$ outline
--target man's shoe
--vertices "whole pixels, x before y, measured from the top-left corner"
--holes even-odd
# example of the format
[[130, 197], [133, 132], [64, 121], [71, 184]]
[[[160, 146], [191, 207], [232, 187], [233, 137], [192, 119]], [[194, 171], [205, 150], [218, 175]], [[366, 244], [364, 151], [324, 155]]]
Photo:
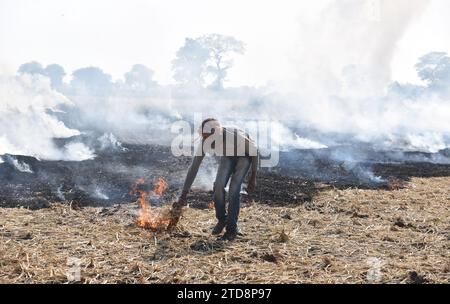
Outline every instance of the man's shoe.
[[224, 235], [221, 238], [221, 240], [226, 241], [231, 241], [235, 240], [238, 234], [237, 231], [226, 231]]
[[212, 231], [212, 235], [217, 235], [221, 234], [226, 225], [226, 222], [224, 221], [219, 221], [213, 229]]

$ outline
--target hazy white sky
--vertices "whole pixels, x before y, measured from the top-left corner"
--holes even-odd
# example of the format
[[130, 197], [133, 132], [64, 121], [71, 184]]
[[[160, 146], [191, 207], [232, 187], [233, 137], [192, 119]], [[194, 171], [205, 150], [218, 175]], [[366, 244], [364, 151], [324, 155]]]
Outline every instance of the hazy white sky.
[[450, 1], [446, 0], [431, 0], [429, 5], [424, 12], [422, 16], [413, 22], [398, 45], [396, 55], [394, 56], [392, 64], [393, 68], [393, 79], [400, 79], [412, 81], [417, 79], [413, 65], [417, 62], [417, 58], [428, 52], [435, 51], [443, 51], [450, 54], [450, 18]]
[[[301, 1], [297, 0], [279, 0], [275, 1], [245, 0], [210, 1], [205, 0], [60, 0], [0, 0], [0, 65], [14, 72], [20, 64], [34, 59], [44, 64], [57, 63], [63, 65], [67, 71], [91, 65], [101, 67], [115, 78], [121, 77], [134, 63], [142, 63], [153, 69], [157, 80], [163, 83], [171, 82], [171, 63], [176, 51], [183, 43], [185, 37], [196, 37], [206, 33], [216, 33], [232, 35], [246, 43], [247, 53], [236, 60], [236, 67], [229, 74], [230, 84], [263, 84], [271, 80], [280, 80], [292, 69], [291, 62], [294, 46], [299, 43], [299, 16], [316, 15], [332, 0]], [[419, 56], [430, 51], [450, 51], [450, 20], [450, 0], [431, 0], [431, 4], [420, 18], [416, 18], [398, 45], [393, 61], [393, 79], [415, 81], [413, 66]]]

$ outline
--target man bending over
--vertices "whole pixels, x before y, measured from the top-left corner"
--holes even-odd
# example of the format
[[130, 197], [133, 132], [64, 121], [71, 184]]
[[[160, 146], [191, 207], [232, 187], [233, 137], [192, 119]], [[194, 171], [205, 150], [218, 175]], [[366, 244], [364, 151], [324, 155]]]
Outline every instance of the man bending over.
[[[214, 184], [214, 203], [216, 215], [218, 222], [212, 231], [212, 235], [219, 235], [226, 227], [226, 231], [222, 238], [224, 240], [234, 240], [238, 234], [237, 225], [240, 207], [240, 195], [242, 184], [250, 171], [247, 183], [247, 192], [251, 192], [255, 190], [259, 155], [256, 145], [249, 135], [240, 129], [233, 127], [222, 127], [218, 120], [211, 118], [203, 121], [199, 132], [202, 138], [187, 174], [181, 195], [177, 203], [180, 206], [187, 206], [187, 196], [198, 172], [200, 166], [203, 159], [206, 154], [211, 154], [220, 157], [219, 166]], [[225, 196], [225, 188], [230, 180], [228, 199], [229, 203], [226, 211]]]

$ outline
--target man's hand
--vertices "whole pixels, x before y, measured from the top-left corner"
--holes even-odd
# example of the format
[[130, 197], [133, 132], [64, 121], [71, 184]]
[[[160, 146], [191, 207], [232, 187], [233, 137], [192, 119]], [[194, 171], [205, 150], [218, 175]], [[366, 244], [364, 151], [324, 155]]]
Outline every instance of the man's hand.
[[250, 179], [246, 188], [246, 190], [248, 193], [252, 193], [255, 190], [256, 186], [256, 177], [253, 177], [253, 175]]
[[187, 193], [183, 192], [179, 198], [175, 203], [174, 201], [173, 207], [177, 207], [179, 208], [186, 207], [188, 205], [187, 198]]
[[171, 230], [175, 228], [181, 216], [183, 207], [187, 206], [187, 198], [186, 200], [187, 193], [182, 192], [182, 194], [177, 201], [173, 203], [172, 208], [170, 211], [170, 221], [168, 227], [167, 225], [167, 230]]

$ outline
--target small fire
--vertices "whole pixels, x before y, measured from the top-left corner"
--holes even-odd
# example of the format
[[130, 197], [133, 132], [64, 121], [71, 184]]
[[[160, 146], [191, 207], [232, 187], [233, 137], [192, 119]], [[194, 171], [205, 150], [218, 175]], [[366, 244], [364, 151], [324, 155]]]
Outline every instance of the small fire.
[[163, 196], [168, 187], [168, 185], [166, 181], [162, 178], [161, 177], [155, 187], [154, 192], [154, 194], [160, 197]]
[[138, 179], [133, 187], [131, 194], [135, 194], [139, 195], [138, 203], [140, 207], [140, 214], [137, 220], [137, 226], [147, 229], [155, 230], [159, 230], [166, 229], [172, 223], [171, 212], [167, 210], [163, 211], [159, 211], [151, 208], [150, 197], [159, 198], [163, 196], [168, 187], [167, 182], [161, 177], [156, 184], [153, 191], [148, 192], [139, 188], [146, 183], [144, 179]]

